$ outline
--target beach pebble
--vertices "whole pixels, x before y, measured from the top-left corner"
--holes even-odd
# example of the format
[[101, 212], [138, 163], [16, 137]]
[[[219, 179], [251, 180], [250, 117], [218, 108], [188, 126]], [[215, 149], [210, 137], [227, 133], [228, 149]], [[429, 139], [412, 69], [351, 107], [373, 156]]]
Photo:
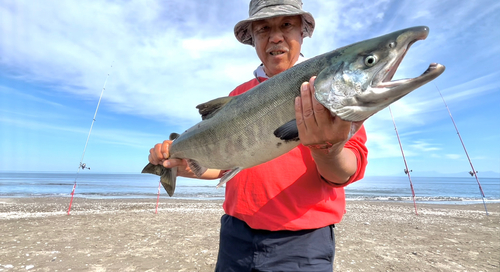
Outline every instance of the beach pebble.
[[[222, 202], [198, 204], [194, 200], [186, 201], [165, 199], [162, 210], [156, 216], [151, 201], [128, 200], [124, 199], [106, 205], [102, 208], [120, 212], [94, 211], [90, 202], [79, 205], [81, 215], [68, 217], [62, 211], [60, 216], [48, 215], [31, 221], [29, 216], [0, 221], [0, 262], [0, 271], [38, 271], [50, 266], [50, 271], [66, 271], [75, 264], [75, 270], [102, 271], [111, 266], [119, 271], [144, 271], [214, 271], [217, 258], [217, 249], [220, 227], [220, 217], [223, 213]], [[433, 270], [452, 271], [497, 271], [499, 246], [497, 237], [500, 226], [500, 206], [489, 207], [493, 216], [485, 217], [481, 206], [437, 206], [423, 205], [416, 217], [411, 205], [392, 203], [352, 202], [347, 205], [350, 210], [336, 227], [338, 251], [334, 265], [335, 271], [410, 271], [429, 271]], [[171, 250], [167, 259], [161, 254], [156, 253], [167, 247]], [[67, 236], [78, 238], [78, 246], [73, 247]], [[67, 209], [67, 201], [64, 197], [58, 205], [63, 210]], [[16, 266], [4, 267], [11, 259]], [[146, 213], [142, 212], [142, 206], [149, 207]], [[26, 200], [39, 203], [42, 199]], [[80, 199], [76, 204], [91, 200]], [[28, 270], [29, 262], [35, 267]], [[50, 199], [47, 205], [57, 202]], [[5, 213], [10, 214], [11, 210], [5, 208]], [[114, 209], [115, 205], [120, 207], [124, 210]], [[464, 209], [463, 213], [458, 213], [457, 209]], [[2, 208], [0, 203], [0, 218], [2, 215]], [[474, 230], [466, 227], [475, 225]]]
[[34, 268], [34, 265], [27, 265], [26, 268], [26, 270], [30, 270], [30, 269]]

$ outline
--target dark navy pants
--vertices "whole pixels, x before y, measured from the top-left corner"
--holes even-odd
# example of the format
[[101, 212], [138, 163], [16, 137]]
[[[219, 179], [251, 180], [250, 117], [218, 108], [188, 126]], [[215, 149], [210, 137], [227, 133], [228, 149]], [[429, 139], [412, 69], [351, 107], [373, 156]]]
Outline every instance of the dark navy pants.
[[233, 271], [237, 272], [250, 271], [308, 271], [329, 272], [333, 271], [333, 264], [335, 248], [334, 229], [334, 225], [312, 230], [288, 231], [269, 231], [252, 229], [244, 222], [234, 217], [227, 215], [223, 215], [221, 219], [221, 226], [219, 252], [215, 271], [220, 272]]

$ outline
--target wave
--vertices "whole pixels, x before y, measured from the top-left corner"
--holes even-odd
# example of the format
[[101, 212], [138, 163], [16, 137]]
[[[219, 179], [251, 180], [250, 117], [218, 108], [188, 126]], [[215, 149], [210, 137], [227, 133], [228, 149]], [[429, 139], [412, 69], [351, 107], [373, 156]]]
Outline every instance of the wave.
[[[432, 202], [437, 203], [458, 203], [463, 202], [461, 203], [467, 204], [482, 203], [482, 199], [480, 198], [457, 197], [439, 196], [434, 196], [432, 197], [415, 197], [415, 202], [430, 203]], [[410, 196], [406, 196], [402, 197], [398, 196], [350, 196], [346, 195], [346, 200], [357, 201], [386, 201], [393, 202], [391, 201], [398, 202], [413, 202], [413, 198]], [[495, 203], [500, 202], [500, 199], [490, 198], [485, 198], [485, 202]]]

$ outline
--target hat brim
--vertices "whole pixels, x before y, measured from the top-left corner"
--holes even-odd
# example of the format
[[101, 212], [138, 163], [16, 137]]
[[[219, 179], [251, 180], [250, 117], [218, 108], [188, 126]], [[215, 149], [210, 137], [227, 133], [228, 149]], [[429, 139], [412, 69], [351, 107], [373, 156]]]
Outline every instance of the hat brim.
[[251, 23], [255, 21], [277, 17], [282, 16], [293, 16], [298, 15], [302, 16], [302, 20], [304, 32], [304, 36], [311, 37], [314, 30], [315, 25], [315, 21], [313, 17], [310, 13], [294, 7], [289, 5], [277, 5], [275, 6], [265, 7], [247, 19], [239, 22], [235, 25], [234, 29], [234, 33], [237, 40], [244, 44], [253, 45], [253, 39], [251, 33]]

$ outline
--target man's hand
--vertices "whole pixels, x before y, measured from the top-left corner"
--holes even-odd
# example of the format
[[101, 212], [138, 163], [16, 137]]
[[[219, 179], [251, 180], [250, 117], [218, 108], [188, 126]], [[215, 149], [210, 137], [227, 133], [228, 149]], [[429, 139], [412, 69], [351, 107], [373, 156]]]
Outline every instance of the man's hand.
[[169, 150], [171, 145], [173, 141], [169, 140], [166, 140], [162, 143], [157, 143], [154, 147], [150, 149], [150, 153], [148, 157], [149, 162], [155, 165], [159, 165], [160, 164], [167, 168], [177, 167], [177, 176], [192, 178], [213, 179], [220, 178], [221, 174], [221, 170], [212, 169], [208, 169], [201, 177], [197, 177], [193, 172], [188, 165], [187, 161], [184, 159], [167, 159], [170, 157]]
[[150, 153], [148, 157], [149, 162], [155, 165], [159, 165], [160, 164], [167, 168], [177, 167], [177, 176], [190, 177], [194, 178], [196, 177], [187, 164], [186, 160], [178, 159], [168, 159], [170, 155], [169, 154], [169, 149], [172, 142], [171, 140], [166, 140], [162, 143], [157, 143], [154, 147], [150, 149]]
[[301, 95], [295, 99], [295, 112], [300, 141], [304, 146], [308, 146], [315, 161], [319, 172], [326, 180], [336, 184], [346, 183], [350, 176], [356, 172], [357, 166], [356, 158], [352, 151], [343, 147], [348, 140], [350, 133], [354, 134], [361, 126], [362, 122], [355, 124], [354, 131], [351, 132], [352, 126], [351, 122], [344, 121], [337, 117], [332, 116], [331, 112], [316, 100], [314, 96], [314, 83], [315, 77], [312, 77], [309, 82], [304, 82], [301, 87]]

